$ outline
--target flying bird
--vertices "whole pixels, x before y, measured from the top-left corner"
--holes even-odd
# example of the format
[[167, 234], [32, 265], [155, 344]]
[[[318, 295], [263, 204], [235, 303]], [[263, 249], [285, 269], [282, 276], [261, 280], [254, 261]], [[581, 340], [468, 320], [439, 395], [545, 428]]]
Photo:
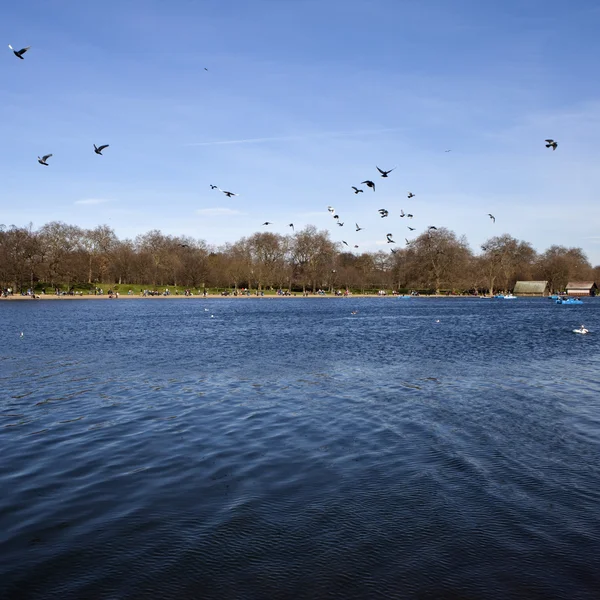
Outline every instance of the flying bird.
[[328, 206], [328, 210], [330, 213], [334, 213], [335, 211], [335, 210], [332, 206]]
[[352, 190], [353, 189], [355, 194], [362, 193], [365, 191], [354, 186], [352, 186]]
[[416, 229], [414, 228], [413, 228], [409, 226], [408, 225], [408, 229], [411, 231], [413, 231]]
[[495, 223], [495, 219], [496, 221], [495, 217], [492, 214], [488, 213], [488, 215], [493, 222]]
[[433, 226], [429, 226], [429, 228], [427, 229], [432, 230], [437, 230], [437, 227]]
[[407, 238], [405, 238], [406, 244], [407, 246], [411, 244], [411, 240], [410, 242]]
[[391, 250], [392, 254], [396, 254], [398, 251], [398, 249], [391, 248]]
[[387, 242], [395, 244], [395, 242], [392, 238], [392, 234], [391, 233], [387, 233], [389, 234], [386, 234]]
[[408, 217], [406, 218], [411, 218], [412, 220], [413, 216], [413, 215], [409, 213], [410, 214], [405, 215]]
[[416, 197], [414, 196], [416, 195], [411, 192], [409, 192], [407, 197], [410, 199], [414, 197]]
[[447, 153], [452, 151], [449, 149], [444, 151]]
[[266, 226], [274, 223], [271, 222], [265, 222], [264, 221], [263, 226]]
[[348, 245], [348, 243], [346, 241], [342, 240], [342, 243], [346, 245], [347, 247]]
[[180, 244], [182, 243], [178, 244], [178, 246], [183, 248], [187, 248], [190, 246], [187, 244]]
[[340, 226], [344, 226], [344, 223], [339, 221], [337, 221], [337, 225]]
[[293, 222], [292, 224], [291, 222], [288, 226], [292, 228], [293, 231], [295, 231], [294, 226]]
[[97, 147], [94, 143], [94, 150], [96, 154], [101, 155], [102, 155], [102, 150], [109, 147], [109, 145], [108, 144], [102, 145], [99, 147]]
[[43, 165], [48, 166], [49, 166], [46, 161], [51, 157], [54, 156], [51, 154], [47, 154], [49, 155], [44, 155], [41, 159], [38, 155], [38, 162]]
[[373, 189], [374, 192], [375, 190], [375, 186], [374, 182], [369, 180], [366, 180], [360, 183], [368, 185], [366, 186]]
[[356, 230], [357, 232], [365, 228], [361, 228], [357, 223], [355, 223], [356, 227]]
[[334, 214], [333, 217], [334, 219], [338, 220], [340, 218], [338, 214]]
[[25, 54], [31, 47], [31, 46], [23, 48], [17, 51], [9, 44], [8, 46], [13, 52], [15, 56], [22, 60], [24, 60], [23, 54]]
[[389, 211], [385, 209], [379, 209], [379, 211], [381, 218], [383, 218], [388, 217], [389, 213]]
[[358, 245], [354, 245], [354, 248], [359, 248], [359, 246]]
[[228, 197], [231, 198], [233, 196], [237, 196], [240, 194], [233, 193], [228, 191], [220, 190], [221, 191]]
[[404, 217], [405, 215], [404, 211], [403, 210], [402, 208], [401, 210], [400, 217]]
[[209, 184], [211, 189], [219, 189], [218, 186], [210, 184]]
[[390, 169], [392, 170], [385, 171], [381, 169], [378, 167], [376, 167], [377, 169], [381, 174], [381, 175], [383, 178], [387, 178], [389, 173], [390, 173], [396, 168]]
[[555, 151], [557, 147], [557, 142], [552, 139], [546, 139], [546, 147], [548, 148], [552, 147], [553, 151]]

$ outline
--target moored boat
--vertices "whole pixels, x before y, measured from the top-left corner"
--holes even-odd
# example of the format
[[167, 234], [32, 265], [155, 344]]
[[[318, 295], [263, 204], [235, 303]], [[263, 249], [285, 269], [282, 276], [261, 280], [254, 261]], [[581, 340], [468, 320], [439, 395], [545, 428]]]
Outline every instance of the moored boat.
[[560, 297], [556, 300], [556, 304], [577, 305], [582, 305], [583, 301], [577, 298], [566, 297], [565, 296], [561, 297]]

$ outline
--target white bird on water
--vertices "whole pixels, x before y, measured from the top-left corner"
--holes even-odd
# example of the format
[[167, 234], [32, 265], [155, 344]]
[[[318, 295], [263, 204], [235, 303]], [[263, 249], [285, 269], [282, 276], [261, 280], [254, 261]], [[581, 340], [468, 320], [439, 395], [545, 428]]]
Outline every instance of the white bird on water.
[[580, 329], [574, 329], [573, 331], [574, 333], [585, 334], [589, 333], [589, 330], [585, 328], [583, 324], [582, 324]]

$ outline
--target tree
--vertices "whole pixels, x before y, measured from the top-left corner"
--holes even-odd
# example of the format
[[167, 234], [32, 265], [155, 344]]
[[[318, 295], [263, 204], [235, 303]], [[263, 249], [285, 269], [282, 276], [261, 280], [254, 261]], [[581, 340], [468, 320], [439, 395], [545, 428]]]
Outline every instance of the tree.
[[296, 279], [302, 286], [305, 293], [307, 285], [311, 286], [313, 293], [317, 291], [317, 284], [329, 279], [329, 275], [333, 269], [334, 259], [336, 252], [334, 243], [330, 240], [328, 231], [318, 231], [314, 225], [309, 225], [293, 235], [291, 247], [291, 254], [294, 267], [294, 275]]
[[411, 243], [408, 257], [411, 263], [413, 277], [421, 284], [425, 283], [428, 287], [432, 287], [439, 295], [442, 285], [447, 286], [453, 289], [461, 283], [465, 283], [464, 278], [465, 269], [470, 260], [472, 255], [465, 237], [457, 238], [454, 233], [446, 228], [440, 228], [436, 230], [429, 230], [422, 234]]
[[503, 289], [512, 289], [517, 279], [529, 279], [531, 275], [531, 270], [536, 258], [536, 253], [529, 243], [518, 240], [507, 234], [492, 237], [481, 246], [483, 253], [479, 262], [479, 266], [488, 286], [490, 295], [493, 295], [496, 282], [499, 282]]
[[593, 278], [593, 269], [587, 257], [581, 248], [567, 248], [563, 246], [553, 245], [543, 253], [538, 262], [538, 272], [549, 282], [549, 286], [552, 292], [563, 291], [566, 287], [569, 280], [577, 280], [581, 281]]

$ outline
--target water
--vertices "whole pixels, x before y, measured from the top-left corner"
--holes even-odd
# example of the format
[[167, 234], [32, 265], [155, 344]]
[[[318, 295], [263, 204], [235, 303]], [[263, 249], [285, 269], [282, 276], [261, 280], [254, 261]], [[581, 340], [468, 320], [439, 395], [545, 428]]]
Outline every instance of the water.
[[[548, 300], [410, 299], [248, 299], [242, 298], [9, 302], [0, 303], [0, 386], [0, 598], [128, 598], [354, 599], [375, 598], [597, 598], [600, 587], [600, 316], [600, 300], [586, 298], [584, 306], [558, 306]], [[592, 333], [584, 337], [571, 332], [583, 322]]]

